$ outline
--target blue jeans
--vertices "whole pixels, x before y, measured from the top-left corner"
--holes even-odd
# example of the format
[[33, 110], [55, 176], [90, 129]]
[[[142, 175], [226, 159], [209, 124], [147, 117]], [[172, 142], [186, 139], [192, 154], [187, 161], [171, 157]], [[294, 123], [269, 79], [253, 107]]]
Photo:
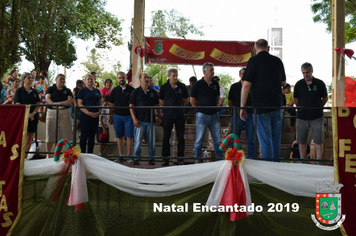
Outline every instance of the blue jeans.
[[[236, 124], [236, 132], [235, 134], [240, 138], [243, 126], [245, 126], [246, 134], [248, 142], [248, 158], [254, 158], [255, 151], [254, 134], [254, 125], [253, 114], [251, 113], [247, 113], [247, 117], [246, 121], [244, 121], [239, 117], [241, 116], [237, 115]], [[231, 132], [234, 133], [234, 126], [233, 122], [234, 116], [232, 116], [231, 119]]]
[[203, 144], [206, 133], [206, 130], [208, 127], [212, 135], [214, 144], [214, 149], [217, 156], [217, 157], [221, 158], [223, 157], [223, 153], [219, 149], [219, 147], [221, 143], [221, 129], [219, 116], [217, 113], [213, 115], [208, 115], [198, 112], [196, 114], [196, 139], [194, 145], [194, 156], [195, 158], [199, 158], [201, 157]]
[[[218, 112], [219, 115], [222, 115], [226, 113], [227, 111], [227, 109], [219, 109]], [[221, 107], [226, 107], [225, 103], [224, 105], [223, 103]]]
[[280, 146], [281, 142], [282, 122], [282, 118], [283, 114], [281, 109], [266, 113], [257, 114], [257, 133], [261, 148], [262, 158], [280, 158]]
[[[151, 140], [151, 133], [150, 122], [145, 122], [139, 121], [140, 125], [140, 127], [134, 127], [134, 156], [141, 156], [141, 144], [145, 133], [146, 135], [148, 140], [149, 150], [149, 155], [155, 156], [155, 149], [156, 131], [156, 127], [154, 123], [153, 128], [153, 140]], [[153, 142], [153, 150], [151, 150], [151, 142]], [[142, 158], [134, 158], [134, 160], [139, 160]], [[152, 160], [152, 158], [148, 158], [148, 160]]]

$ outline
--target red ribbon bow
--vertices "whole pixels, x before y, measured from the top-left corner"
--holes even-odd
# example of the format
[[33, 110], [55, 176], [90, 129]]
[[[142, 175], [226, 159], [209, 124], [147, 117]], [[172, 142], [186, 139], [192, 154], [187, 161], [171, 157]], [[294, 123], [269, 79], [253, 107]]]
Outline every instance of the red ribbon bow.
[[346, 57], [347, 56], [351, 59], [354, 53], [355, 52], [351, 49], [337, 48], [334, 49], [334, 50], [339, 53], [343, 55], [344, 57], [346, 53]]
[[226, 160], [232, 161], [234, 166], [238, 165], [238, 162], [242, 160], [242, 153], [240, 152], [238, 152], [238, 150], [233, 149], [229, 151], [227, 155]]
[[[138, 45], [134, 48], [135, 55], [136, 54], [140, 56], [142, 59], [144, 56], [146, 51], [147, 53], [150, 51], [142, 48]], [[140, 48], [140, 53], [139, 51]]]

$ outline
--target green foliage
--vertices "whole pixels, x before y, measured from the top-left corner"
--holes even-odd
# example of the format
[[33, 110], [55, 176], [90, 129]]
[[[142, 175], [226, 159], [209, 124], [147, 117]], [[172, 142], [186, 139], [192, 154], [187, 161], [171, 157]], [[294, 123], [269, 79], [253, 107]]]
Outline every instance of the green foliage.
[[[160, 37], [167, 38], [171, 36], [185, 39], [189, 33], [201, 36], [204, 36], [204, 34], [201, 30], [204, 26], [197, 27], [190, 23], [190, 19], [185, 17], [180, 13], [173, 9], [168, 12], [167, 10], [160, 10], [151, 12], [152, 16], [152, 22], [150, 32], [150, 37]], [[154, 79], [154, 83], [160, 86], [167, 81], [167, 73], [170, 68], [178, 68], [178, 66], [173, 64], [169, 65], [163, 64], [147, 64], [145, 71]]]
[[204, 26], [197, 27], [190, 23], [190, 19], [185, 17], [174, 9], [172, 9], [168, 12], [167, 10], [161, 11], [163, 10], [153, 11], [151, 12], [152, 16], [152, 23], [150, 33], [151, 37], [161, 37], [168, 38], [167, 32], [176, 37], [185, 39], [189, 33], [201, 36], [204, 36], [204, 34], [201, 30]]
[[235, 79], [227, 73], [222, 73], [218, 74], [214, 74], [220, 78], [219, 85], [223, 86], [225, 91], [226, 97], [224, 104], [227, 105], [228, 99], [227, 99], [230, 87], [234, 83]]
[[327, 89], [328, 97], [331, 101], [332, 97], [332, 84], [328, 84], [327, 86], [326, 84]]
[[168, 78], [167, 75], [160, 75], [162, 76], [158, 76], [158, 81], [157, 85], [160, 87], [167, 82]]
[[[356, 0], [347, 0], [349, 1], [345, 1], [345, 39], [346, 43], [350, 43], [356, 41]], [[311, 0], [314, 2], [311, 6], [311, 9], [314, 14], [313, 18], [314, 22], [319, 22], [327, 24], [327, 31], [331, 33], [331, 0]]]
[[168, 68], [168, 65], [164, 64], [150, 64], [148, 65], [147, 65], [145, 70], [148, 75], [153, 78], [154, 84], [157, 84], [160, 88], [167, 80], [167, 72], [169, 69], [170, 68], [177, 68], [177, 66], [172, 66], [171, 64]]
[[99, 79], [100, 86], [101, 88], [104, 87], [106, 79], [111, 79], [113, 83], [113, 88], [119, 85], [118, 81], [117, 80], [117, 74], [111, 71], [111, 72], [104, 71], [102, 74], [102, 75]]
[[19, 43], [18, 32], [19, 28], [19, 23], [23, 15], [23, 11], [24, 11], [21, 7], [21, 1], [5, 0], [1, 0], [0, 3], [0, 65], [0, 77], [7, 76], [6, 71], [13, 69], [14, 65], [21, 60], [20, 55], [18, 48]]
[[86, 74], [88, 74], [92, 72], [96, 72], [98, 77], [100, 77], [104, 68], [104, 66], [103, 65], [105, 60], [107, 60], [106, 55], [105, 57], [102, 53], [98, 53], [96, 49], [94, 48], [92, 49], [91, 49], [90, 53], [88, 56], [86, 61], [79, 63], [85, 67]]
[[94, 71], [97, 73], [97, 80], [101, 86], [99, 87], [103, 87], [106, 79], [112, 79], [113, 83], [113, 87], [115, 87], [119, 84], [117, 80], [117, 73], [121, 70], [121, 66], [120, 62], [118, 62], [114, 65], [112, 66], [112, 70], [110, 71], [105, 71], [104, 65], [109, 61], [107, 57], [104, 53], [101, 53], [97, 52], [97, 49], [93, 48], [87, 58], [87, 60], [79, 63], [85, 67], [86, 74], [88, 74]]
[[[58, 65], [62, 65], [70, 68], [77, 58], [73, 38], [79, 38], [85, 40], [92, 39], [96, 41], [96, 47], [101, 48], [111, 48], [111, 45], [120, 45], [122, 42], [120, 33], [121, 29], [121, 21], [111, 14], [105, 11], [106, 0], [74, 0], [70, 1], [66, 0], [45, 0], [41, 1], [35, 0], [7, 0], [0, 4], [2, 8], [0, 22], [5, 15], [9, 20], [10, 29], [14, 36], [5, 38], [0, 38], [2, 48], [16, 44], [16, 46], [9, 47], [13, 53], [5, 52], [0, 51], [1, 55], [16, 56], [16, 51], [20, 51], [22, 55], [25, 55], [26, 59], [33, 63], [38, 74], [40, 70], [48, 70], [49, 66], [52, 61]], [[3, 26], [2, 21], [0, 25]]]

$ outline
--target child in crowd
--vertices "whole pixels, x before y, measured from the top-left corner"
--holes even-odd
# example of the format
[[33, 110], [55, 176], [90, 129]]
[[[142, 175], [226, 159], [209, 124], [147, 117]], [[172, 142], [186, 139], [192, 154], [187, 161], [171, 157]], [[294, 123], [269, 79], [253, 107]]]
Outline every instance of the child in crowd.
[[8, 90], [7, 91], [6, 95], [6, 99], [4, 103], [2, 104], [14, 104], [14, 96], [16, 91], [20, 86], [20, 80], [16, 78], [16, 79], [13, 80], [13, 84], [11, 88]]
[[[293, 92], [291, 92], [291, 85], [287, 83], [283, 88], [283, 90], [282, 91], [285, 96], [286, 104], [284, 105], [291, 108], [285, 109], [291, 116], [296, 116], [296, 111], [294, 107], [293, 108], [294, 104]], [[290, 123], [291, 132], [295, 132], [296, 131], [294, 126], [295, 124], [295, 117], [291, 117], [293, 118], [290, 118], [291, 124]]]
[[[299, 147], [299, 145], [296, 139], [292, 144], [291, 148], [292, 148], [290, 155], [290, 159], [296, 158], [300, 158]], [[308, 143], [307, 146], [307, 159], [310, 159], [310, 147]]]
[[[98, 143], [101, 143], [99, 146], [99, 155], [102, 155], [106, 145], [102, 143], [104, 143], [108, 143], [110, 138], [109, 131], [109, 126], [108, 128], [110, 117], [110, 109], [108, 108], [104, 108], [101, 110], [101, 114], [99, 118], [99, 125], [97, 135], [97, 139]], [[104, 101], [103, 106], [105, 107], [109, 107], [109, 95], [107, 95], [104, 97]]]
[[[42, 122], [46, 122], [46, 116], [47, 108], [46, 106], [42, 106], [41, 108], [40, 106], [39, 113], [39, 120]], [[46, 100], [45, 97], [48, 87], [48, 86], [44, 84], [42, 88], [41, 87], [42, 91], [39, 94], [41, 102], [41, 104], [46, 104]]]
[[39, 81], [37, 85], [37, 90], [40, 94], [43, 90], [43, 87], [46, 86], [47, 86], [45, 82], [46, 78], [42, 75], [39, 77]]

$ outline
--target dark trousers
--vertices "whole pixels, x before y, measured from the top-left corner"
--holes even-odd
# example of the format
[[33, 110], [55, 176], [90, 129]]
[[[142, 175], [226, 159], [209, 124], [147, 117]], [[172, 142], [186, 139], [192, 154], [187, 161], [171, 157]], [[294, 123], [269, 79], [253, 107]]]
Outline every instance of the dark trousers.
[[181, 118], [170, 119], [168, 118], [163, 118], [163, 129], [164, 133], [163, 137], [162, 156], [164, 157], [171, 156], [170, 153], [170, 143], [169, 143], [173, 126], [175, 123], [175, 127], [178, 141], [178, 157], [184, 157], [185, 141], [184, 137], [185, 129], [185, 118], [183, 117]]
[[[80, 140], [80, 144], [81, 152], [84, 153], [93, 153], [95, 137], [97, 130], [98, 126], [99, 118], [93, 118], [81, 112], [80, 117], [81, 135]], [[88, 148], [86, 150], [86, 144], [88, 144]]]
[[[296, 112], [295, 108], [288, 108], [290, 109], [285, 109], [285, 111], [287, 111], [290, 115], [291, 116], [296, 116]], [[294, 117], [289, 119], [291, 120], [291, 126], [295, 126], [295, 119], [297, 118]]]

